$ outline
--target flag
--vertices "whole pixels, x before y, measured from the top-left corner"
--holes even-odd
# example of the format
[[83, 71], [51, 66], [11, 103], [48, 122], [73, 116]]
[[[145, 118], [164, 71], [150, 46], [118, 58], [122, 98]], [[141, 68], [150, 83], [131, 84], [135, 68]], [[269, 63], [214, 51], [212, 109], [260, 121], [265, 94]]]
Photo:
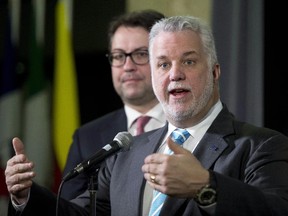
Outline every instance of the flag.
[[49, 84], [48, 80], [45, 75], [44, 66], [43, 43], [44, 45], [44, 28], [45, 4], [45, 0], [32, 0], [30, 7], [31, 11], [30, 14], [29, 39], [28, 44], [29, 48], [28, 55], [29, 56], [28, 63], [28, 74], [25, 86], [25, 94], [23, 130], [23, 139], [25, 148], [25, 152], [30, 160], [36, 164], [34, 170], [37, 174], [35, 178], [35, 181], [40, 184], [47, 187], [51, 187], [53, 182], [51, 176], [53, 173], [53, 153], [51, 141], [51, 133], [50, 129], [51, 115]]
[[78, 96], [77, 77], [72, 46], [71, 29], [71, 14], [72, 0], [59, 0], [56, 4], [56, 9], [55, 13], [56, 17], [56, 35], [55, 58], [55, 64], [53, 96], [53, 141], [56, 158], [60, 171], [62, 171], [65, 165], [70, 145], [72, 142], [72, 136], [76, 128], [79, 127], [80, 121]]
[[[6, 188], [4, 173], [7, 161], [14, 153], [12, 146], [11, 141], [14, 136], [20, 136], [20, 130], [21, 120], [20, 116], [21, 108], [21, 97], [20, 82], [18, 79], [16, 68], [16, 59], [17, 33], [18, 27], [17, 22], [19, 17], [14, 14], [20, 14], [19, 13], [20, 1], [9, 1], [7, 13], [6, 23], [5, 38], [5, 43], [3, 53], [4, 53], [3, 64], [2, 62], [3, 67], [1, 71], [0, 96], [0, 204], [1, 214], [6, 215], [8, 199], [9, 199], [8, 192]], [[16, 16], [12, 16], [12, 13]]]

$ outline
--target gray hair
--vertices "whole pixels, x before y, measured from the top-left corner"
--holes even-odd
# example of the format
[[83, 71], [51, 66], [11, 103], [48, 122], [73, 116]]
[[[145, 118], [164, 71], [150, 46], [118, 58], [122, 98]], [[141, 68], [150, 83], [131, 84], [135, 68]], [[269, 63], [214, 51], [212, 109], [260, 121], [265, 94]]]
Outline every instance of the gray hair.
[[218, 63], [215, 45], [214, 38], [211, 30], [208, 25], [198, 18], [197, 17], [189, 16], [174, 16], [172, 17], [164, 18], [155, 23], [152, 28], [149, 35], [149, 51], [151, 51], [151, 47], [154, 39], [160, 32], [177, 32], [186, 30], [190, 30], [199, 34], [201, 40], [204, 48], [204, 51], [207, 56], [208, 66], [209, 64], [210, 69], [216, 64]]

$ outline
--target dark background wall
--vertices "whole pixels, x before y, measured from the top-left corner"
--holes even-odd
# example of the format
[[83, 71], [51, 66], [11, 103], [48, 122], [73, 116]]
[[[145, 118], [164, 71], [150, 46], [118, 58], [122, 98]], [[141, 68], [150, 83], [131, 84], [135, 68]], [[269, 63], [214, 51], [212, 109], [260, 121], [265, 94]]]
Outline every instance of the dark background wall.
[[264, 70], [265, 74], [264, 85], [265, 86], [264, 93], [265, 96], [264, 101], [264, 114], [265, 126], [278, 130], [288, 135], [288, 97], [287, 60], [288, 56], [287, 51], [288, 48], [287, 43], [288, 34], [286, 30], [287, 26], [287, 23], [285, 19], [287, 12], [287, 7], [284, 2], [277, 2], [265, 0], [265, 23], [264, 46], [265, 53], [264, 54]]

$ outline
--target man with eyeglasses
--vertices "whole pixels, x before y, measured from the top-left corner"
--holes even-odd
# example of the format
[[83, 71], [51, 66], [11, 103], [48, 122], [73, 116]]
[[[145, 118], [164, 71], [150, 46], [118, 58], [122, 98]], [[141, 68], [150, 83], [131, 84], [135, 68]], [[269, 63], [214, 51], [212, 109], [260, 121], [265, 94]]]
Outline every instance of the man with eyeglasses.
[[[160, 105], [154, 94], [152, 87], [149, 61], [148, 44], [149, 31], [153, 24], [164, 17], [164, 15], [154, 10], [144, 10], [122, 15], [111, 21], [108, 31], [109, 49], [109, 53], [106, 55], [111, 66], [113, 86], [120, 97], [124, 105], [122, 108], [107, 114], [84, 125], [77, 130], [73, 136], [73, 142], [70, 149], [63, 175], [64, 176], [80, 163], [84, 160], [90, 158], [93, 153], [112, 141], [116, 134], [121, 131], [127, 131], [134, 135], [140, 134], [137, 127], [141, 116], [146, 117], [144, 131], [149, 131], [163, 126], [166, 120], [164, 114]], [[69, 200], [74, 198], [78, 195], [87, 190], [89, 181], [88, 175], [84, 173], [64, 183], [62, 188], [61, 197]]]

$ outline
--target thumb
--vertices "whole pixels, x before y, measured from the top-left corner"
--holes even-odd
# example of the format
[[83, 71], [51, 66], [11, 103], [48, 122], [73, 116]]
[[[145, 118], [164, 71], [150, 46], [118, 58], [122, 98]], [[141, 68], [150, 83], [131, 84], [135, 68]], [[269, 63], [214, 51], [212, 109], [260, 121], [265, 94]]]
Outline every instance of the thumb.
[[170, 150], [171, 150], [175, 153], [173, 154], [185, 154], [189, 153], [190, 155], [190, 152], [182, 147], [181, 145], [177, 144], [169, 137], [167, 140], [167, 144]]
[[23, 154], [24, 154], [24, 145], [22, 141], [17, 137], [15, 137], [14, 139], [13, 137], [12, 144], [16, 155]]

